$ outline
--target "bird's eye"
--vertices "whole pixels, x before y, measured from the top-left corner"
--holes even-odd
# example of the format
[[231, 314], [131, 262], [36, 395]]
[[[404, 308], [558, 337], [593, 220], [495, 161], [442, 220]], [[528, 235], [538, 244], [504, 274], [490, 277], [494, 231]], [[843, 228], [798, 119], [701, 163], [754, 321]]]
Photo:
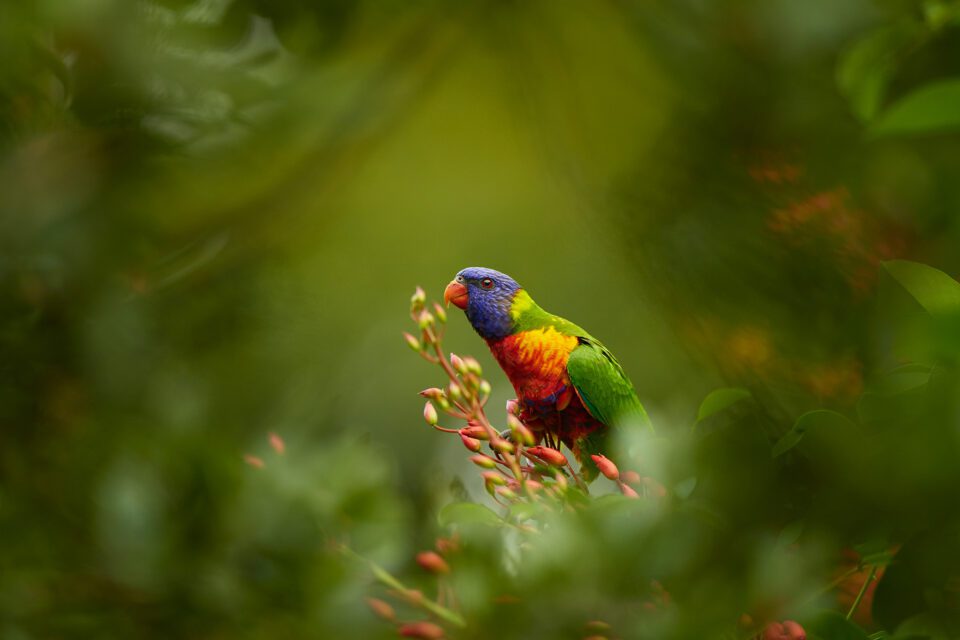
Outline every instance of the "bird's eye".
[[488, 290], [493, 288], [493, 280], [489, 278], [485, 278], [481, 280], [480, 284], [481, 288], [486, 289]]
[[457, 275], [455, 279], [458, 283], [463, 283], [464, 281], [464, 277], [461, 275]]

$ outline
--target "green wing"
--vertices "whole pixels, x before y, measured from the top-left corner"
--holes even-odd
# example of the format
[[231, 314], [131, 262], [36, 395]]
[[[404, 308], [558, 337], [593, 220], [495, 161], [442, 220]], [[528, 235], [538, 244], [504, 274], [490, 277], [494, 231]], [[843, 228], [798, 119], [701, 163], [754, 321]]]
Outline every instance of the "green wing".
[[633, 422], [650, 426], [650, 421], [631, 384], [621, 366], [607, 348], [593, 338], [580, 336], [578, 345], [570, 354], [567, 365], [568, 376], [582, 402], [593, 417], [608, 426]]

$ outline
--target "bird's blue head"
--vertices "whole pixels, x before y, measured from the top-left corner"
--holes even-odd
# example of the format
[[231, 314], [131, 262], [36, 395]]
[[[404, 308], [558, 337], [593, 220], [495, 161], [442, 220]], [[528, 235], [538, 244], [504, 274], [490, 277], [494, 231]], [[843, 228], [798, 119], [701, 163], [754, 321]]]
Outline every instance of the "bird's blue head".
[[491, 269], [479, 267], [471, 267], [461, 270], [446, 288], [444, 296], [445, 301], [465, 310], [468, 320], [480, 336], [486, 339], [498, 339], [513, 333], [514, 323], [511, 310], [515, 296], [522, 289], [518, 283], [509, 276]]

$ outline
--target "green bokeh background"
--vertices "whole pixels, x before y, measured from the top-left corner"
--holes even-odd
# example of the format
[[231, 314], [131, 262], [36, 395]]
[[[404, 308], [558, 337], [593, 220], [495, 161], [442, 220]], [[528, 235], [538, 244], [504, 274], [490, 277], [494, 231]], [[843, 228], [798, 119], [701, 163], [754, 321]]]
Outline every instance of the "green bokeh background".
[[[370, 616], [363, 602], [372, 582], [365, 568], [331, 549], [338, 540], [400, 573], [412, 572], [411, 554], [433, 543], [438, 508], [464, 493], [480, 501], [483, 487], [457, 444], [422, 425], [417, 391], [442, 381], [403, 344], [409, 295], [418, 284], [433, 298], [462, 266], [486, 265], [514, 275], [541, 305], [586, 327], [618, 354], [672, 454], [658, 468], [666, 483], [699, 474], [702, 500], [731, 524], [722, 536], [656, 513], [596, 530], [559, 524], [555, 549], [570, 548], [567, 563], [606, 540], [589, 578], [531, 561], [528, 608], [514, 614], [477, 613], [472, 637], [577, 637], [572, 625], [597, 615], [595, 600], [633, 611], [631, 584], [672, 575], [680, 609], [658, 626], [622, 626], [625, 637], [716, 637], [774, 590], [785, 603], [829, 580], [837, 550], [867, 543], [884, 548], [931, 534], [954, 564], [958, 441], [955, 316], [931, 327], [923, 309], [881, 263], [904, 258], [960, 274], [960, 89], [960, 4], [945, 1], [384, 2], [36, 0], [0, 6], [0, 638], [135, 637], [390, 637], [394, 630]], [[850, 465], [864, 453], [859, 441], [812, 482], [806, 466], [775, 469], [767, 451], [806, 410], [831, 409], [869, 427], [863, 399], [893, 368], [919, 362], [929, 396], [877, 410], [883, 418], [904, 418], [866, 471]], [[718, 444], [687, 446], [700, 402], [711, 389], [726, 386], [749, 388], [753, 399], [743, 430]], [[496, 408], [512, 395], [505, 379], [458, 312], [451, 315], [447, 346], [478, 357], [492, 381]], [[784, 556], [774, 542], [784, 526], [800, 520], [814, 523], [801, 556]], [[474, 592], [496, 596], [495, 569], [477, 559]], [[934, 82], [947, 89], [913, 110], [903, 102]], [[267, 445], [269, 431], [282, 435], [288, 449], [282, 458]], [[647, 534], [649, 562], [628, 560]], [[945, 615], [955, 615], [955, 584], [947, 582]], [[889, 631], [919, 607], [887, 616]], [[266, 461], [262, 470], [243, 463], [248, 453]]]

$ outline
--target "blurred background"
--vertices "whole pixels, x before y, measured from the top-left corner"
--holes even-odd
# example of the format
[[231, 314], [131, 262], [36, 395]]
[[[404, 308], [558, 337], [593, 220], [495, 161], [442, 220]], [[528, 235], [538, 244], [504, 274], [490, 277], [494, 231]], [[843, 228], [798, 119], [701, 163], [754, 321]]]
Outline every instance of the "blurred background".
[[[687, 438], [705, 394], [718, 387], [746, 387], [752, 396], [748, 420], [766, 448], [808, 410], [831, 409], [861, 425], [883, 417], [899, 423], [880, 459], [906, 461], [904, 467], [874, 466], [851, 487], [833, 482], [853, 472], [844, 463], [809, 486], [790, 482], [811, 476], [803, 466], [777, 470], [748, 443], [687, 456], [679, 466], [720, 464], [717, 483], [702, 496], [735, 523], [726, 534], [695, 535], [652, 572], [675, 577], [680, 602], [701, 603], [710, 591], [715, 607], [661, 628], [659, 637], [682, 637], [778, 588], [788, 595], [820, 577], [831, 553], [867, 539], [900, 544], [955, 516], [959, 419], [952, 366], [958, 343], [955, 323], [936, 333], [923, 322], [924, 311], [881, 266], [887, 260], [908, 259], [960, 274], [960, 3], [945, 0], [516, 2], [223, 0], [9, 0], [0, 6], [0, 617], [0, 638], [135, 637], [391, 637], [365, 608], [368, 572], [329, 548], [338, 540], [401, 572], [437, 532], [436, 510], [453, 497], [483, 493], [458, 444], [421, 424], [419, 390], [441, 380], [403, 344], [409, 295], [420, 284], [435, 299], [460, 267], [480, 265], [510, 273], [546, 308], [586, 327], [617, 353], [665, 440]], [[792, 579], [756, 570], [766, 537], [800, 516], [818, 523], [815, 550], [794, 561]], [[909, 388], [937, 394], [912, 412], [863, 403], [882, 375], [911, 362]], [[458, 311], [451, 314], [447, 348], [482, 360], [499, 408], [512, 391]], [[543, 594], [580, 603], [565, 572]], [[268, 446], [270, 431], [287, 442], [283, 458]], [[890, 629], [919, 608], [887, 617]], [[946, 381], [927, 391], [935, 369]]]

